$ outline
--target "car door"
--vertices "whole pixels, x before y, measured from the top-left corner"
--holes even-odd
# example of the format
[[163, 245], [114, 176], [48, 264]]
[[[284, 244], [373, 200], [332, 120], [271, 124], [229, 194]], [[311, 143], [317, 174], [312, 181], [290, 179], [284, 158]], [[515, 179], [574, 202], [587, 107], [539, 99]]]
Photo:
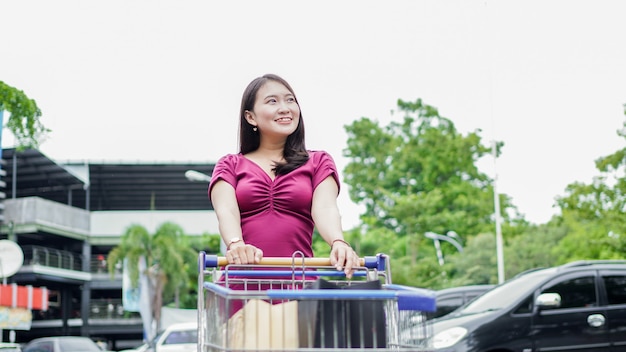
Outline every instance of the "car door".
[[531, 328], [531, 334], [536, 351], [552, 351], [556, 350], [567, 351], [605, 352], [609, 350], [609, 330], [606, 321], [607, 311], [600, 305], [597, 273], [593, 270], [588, 270], [559, 275], [541, 287], [535, 297], [543, 293], [556, 293], [560, 295], [561, 302], [559, 307], [548, 309], [541, 309], [535, 306]]
[[605, 296], [605, 300], [607, 307], [607, 324], [609, 328], [611, 347], [610, 352], [626, 352], [626, 270], [607, 270], [600, 271], [601, 285], [604, 289]]

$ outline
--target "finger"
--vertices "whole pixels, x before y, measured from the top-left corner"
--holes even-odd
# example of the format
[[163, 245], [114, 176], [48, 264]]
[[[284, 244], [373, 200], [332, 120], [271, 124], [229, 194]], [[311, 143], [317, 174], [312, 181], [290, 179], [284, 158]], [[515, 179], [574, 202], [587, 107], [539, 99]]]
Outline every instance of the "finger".
[[252, 259], [254, 258], [255, 250], [256, 248], [253, 246], [246, 246], [245, 249], [245, 254], [247, 258]]
[[345, 263], [345, 271], [347, 272], [351, 271], [354, 265], [353, 253], [349, 253], [353, 251], [349, 249], [347, 251]]
[[346, 256], [346, 261], [344, 271], [348, 278], [352, 276], [354, 264], [354, 255], [352, 250], [348, 248]]
[[337, 258], [337, 262], [335, 266], [336, 266], [337, 270], [341, 271], [346, 262], [346, 251], [344, 248], [340, 248], [339, 250], [338, 248]]
[[262, 250], [257, 248], [255, 252], [255, 258], [254, 256], [255, 262], [255, 263], [259, 263], [263, 257], [263, 252]]
[[237, 252], [233, 251], [229, 251], [229, 257], [230, 255], [229, 262], [229, 263], [233, 264], [237, 264], [241, 263], [241, 259]]
[[330, 262], [332, 266], [335, 266], [338, 262], [337, 258], [338, 254], [338, 250], [335, 248], [334, 247], [331, 251], [330, 256]]
[[240, 255], [241, 264], [250, 264], [250, 258], [244, 250]]
[[347, 262], [345, 273], [346, 273], [347, 278], [351, 278], [355, 272], [355, 268], [359, 267], [359, 257], [355, 251], [354, 250], [350, 250], [350, 257]]

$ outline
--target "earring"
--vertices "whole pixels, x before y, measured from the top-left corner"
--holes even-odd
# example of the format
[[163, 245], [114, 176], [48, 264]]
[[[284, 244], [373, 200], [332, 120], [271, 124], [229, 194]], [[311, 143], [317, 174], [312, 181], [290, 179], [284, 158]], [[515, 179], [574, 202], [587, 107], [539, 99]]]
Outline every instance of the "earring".
[[257, 132], [257, 127], [253, 127], [253, 131], [256, 132]]

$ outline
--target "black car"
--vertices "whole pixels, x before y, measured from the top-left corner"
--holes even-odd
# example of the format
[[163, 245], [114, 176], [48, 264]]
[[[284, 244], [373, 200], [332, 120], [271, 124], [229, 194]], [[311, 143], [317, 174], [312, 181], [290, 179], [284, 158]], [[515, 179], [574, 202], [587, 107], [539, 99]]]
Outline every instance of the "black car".
[[463, 307], [443, 317], [432, 321], [434, 333], [427, 343], [438, 351], [461, 352], [490, 352], [581, 351], [626, 352], [626, 260], [610, 261], [579, 261], [556, 267], [525, 272], [492, 289]]
[[432, 319], [441, 317], [453, 311], [487, 291], [496, 286], [494, 285], [485, 284], [481, 285], [469, 285], [453, 287], [435, 291], [436, 297], [436, 312], [429, 314], [427, 318]]

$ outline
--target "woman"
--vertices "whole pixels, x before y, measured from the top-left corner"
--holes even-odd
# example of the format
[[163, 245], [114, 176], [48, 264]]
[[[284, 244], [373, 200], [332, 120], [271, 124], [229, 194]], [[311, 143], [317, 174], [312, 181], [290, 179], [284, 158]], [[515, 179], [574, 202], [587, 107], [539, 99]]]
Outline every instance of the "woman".
[[332, 156], [322, 151], [308, 151], [305, 147], [304, 123], [294, 91], [286, 81], [277, 75], [267, 74], [252, 81], [245, 90], [241, 101], [239, 135], [240, 153], [226, 155], [218, 161], [213, 172], [209, 190], [209, 195], [218, 218], [220, 233], [227, 247], [226, 257], [229, 263], [236, 264], [258, 263], [264, 255], [270, 257], [291, 257], [295, 251], [302, 251], [307, 258], [313, 256], [312, 245], [313, 230], [316, 226], [320, 234], [330, 246], [330, 263], [350, 277], [358, 262], [358, 256], [344, 239], [336, 200], [339, 190], [339, 178]]

